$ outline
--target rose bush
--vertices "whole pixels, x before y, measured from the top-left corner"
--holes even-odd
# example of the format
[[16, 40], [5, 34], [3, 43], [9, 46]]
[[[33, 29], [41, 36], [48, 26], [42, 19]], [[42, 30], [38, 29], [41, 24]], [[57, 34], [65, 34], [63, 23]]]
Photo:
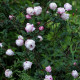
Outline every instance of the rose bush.
[[32, 2], [28, 0], [24, 1], [19, 0], [19, 1], [13, 0], [15, 1], [7, 0], [2, 0], [4, 1], [0, 1], [0, 46], [0, 80], [45, 80], [79, 80], [80, 78], [79, 74], [80, 70], [79, 65], [80, 67], [80, 53], [80, 22], [79, 15], [77, 15], [77, 9], [75, 10], [73, 10], [74, 5], [71, 4], [66, 2], [56, 1], [55, 2], [51, 1], [47, 1], [45, 5], [42, 5], [42, 2], [44, 3], [45, 1], [46, 0], [42, 1], [43, 2], [37, 1], [40, 2], [40, 3]]

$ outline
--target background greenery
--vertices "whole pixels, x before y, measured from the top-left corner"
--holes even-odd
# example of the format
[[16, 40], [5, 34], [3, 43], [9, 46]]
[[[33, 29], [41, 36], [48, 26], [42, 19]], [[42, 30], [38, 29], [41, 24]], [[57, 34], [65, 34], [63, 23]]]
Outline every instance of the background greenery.
[[[4, 47], [1, 49], [0, 47], [0, 80], [39, 80], [43, 80], [45, 75], [49, 73], [46, 73], [45, 68], [46, 66], [51, 65], [52, 69], [52, 73], [51, 73], [54, 79], [55, 80], [73, 80], [73, 78], [71, 75], [71, 71], [75, 69], [76, 70], [79, 72], [80, 72], [80, 67], [79, 69], [80, 63], [80, 6], [80, 1], [78, 0], [56, 0], [31, 0], [33, 1], [27, 0], [23, 0], [25, 1], [19, 0], [0, 0], [0, 42], [3, 42]], [[48, 10], [48, 4], [53, 1], [56, 2], [58, 6], [62, 6], [67, 2], [73, 5], [73, 10], [69, 12], [70, 14], [70, 19], [67, 23], [67, 21], [64, 21], [59, 18], [54, 16], [53, 13], [50, 15], [46, 14], [45, 16], [45, 11]], [[25, 41], [27, 38], [31, 38], [35, 40], [36, 42], [36, 49], [33, 51], [26, 51], [26, 50], [25, 46], [21, 47], [17, 47], [15, 43], [15, 41], [17, 38], [17, 37], [20, 33], [24, 38]], [[34, 15], [32, 20], [26, 20], [24, 15], [26, 15], [26, 8], [30, 6], [35, 6], [38, 5], [42, 6], [43, 10], [43, 13], [39, 16], [37, 17], [35, 16]], [[33, 23], [36, 27], [37, 29], [35, 32], [27, 34], [24, 29], [25, 26], [27, 22]], [[32, 68], [28, 71], [24, 71], [22, 67], [22, 63], [26, 60], [29, 60], [33, 62], [33, 64]], [[6, 69], [9, 68], [13, 70], [13, 77], [9, 79], [5, 78], [4, 73], [5, 69]], [[15, 52], [15, 56], [13, 57], [9, 57], [5, 55], [5, 51], [9, 48], [10, 48]], [[42, 23], [39, 25], [44, 25], [45, 29], [44, 31], [40, 32], [39, 32], [37, 24], [38, 20], [39, 21]], [[42, 35], [44, 39], [40, 44], [39, 40], [37, 38], [38, 33], [39, 34]], [[8, 18], [10, 14], [12, 14], [17, 17], [12, 20], [12, 21]], [[75, 62], [77, 62], [77, 66], [73, 66], [74, 61]], [[73, 13], [75, 14], [73, 17]], [[46, 24], [44, 23], [47, 22]], [[76, 10], [77, 8], [77, 12]], [[33, 2], [35, 3], [32, 3]]]

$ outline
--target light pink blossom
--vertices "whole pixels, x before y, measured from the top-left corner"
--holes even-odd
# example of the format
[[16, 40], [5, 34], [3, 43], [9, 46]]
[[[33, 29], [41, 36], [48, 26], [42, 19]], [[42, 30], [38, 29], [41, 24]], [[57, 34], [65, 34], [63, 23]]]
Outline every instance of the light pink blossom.
[[26, 10], [26, 13], [30, 15], [34, 15], [34, 9], [32, 7], [28, 7]]
[[24, 44], [24, 40], [22, 39], [17, 39], [16, 42], [17, 47], [18, 46], [22, 46]]
[[50, 3], [49, 5], [50, 9], [55, 10], [56, 10], [57, 6], [57, 4], [55, 3]]
[[62, 19], [64, 20], [68, 20], [69, 18], [69, 14], [63, 13], [61, 16]]
[[14, 16], [13, 15], [9, 15], [9, 19], [12, 20]]
[[78, 76], [78, 72], [75, 70], [72, 71], [72, 76], [75, 78], [79, 77]]
[[9, 49], [6, 51], [6, 55], [11, 56], [15, 55], [14, 54], [14, 51], [13, 53], [12, 49]]
[[41, 42], [43, 39], [43, 37], [39, 35], [37, 36], [40, 40]]
[[47, 66], [45, 70], [48, 72], [51, 72], [52, 71], [51, 66]]
[[72, 10], [72, 5], [68, 3], [65, 3], [64, 6], [65, 10], [69, 11]]
[[31, 19], [31, 15], [26, 15], [26, 19]]
[[75, 62], [72, 64], [75, 66], [78, 64]]
[[25, 29], [27, 33], [29, 32], [33, 32], [35, 29], [34, 25], [29, 23], [27, 23]]
[[24, 71], [25, 70], [27, 70], [31, 68], [32, 64], [33, 63], [29, 61], [25, 61], [23, 64]]
[[61, 7], [60, 6], [57, 10], [58, 15], [59, 14], [63, 14], [65, 11], [65, 9]]
[[42, 7], [38, 6], [34, 7], [34, 13], [36, 16], [40, 15], [42, 11]]
[[36, 45], [35, 46], [35, 41], [31, 39], [27, 39], [25, 42], [25, 44], [26, 48], [32, 51], [35, 47]]
[[40, 31], [44, 30], [44, 28], [45, 27], [41, 26], [39, 28]]
[[13, 72], [9, 69], [6, 69], [5, 72], [5, 76], [9, 78], [11, 77]]
[[52, 75], [47, 75], [46, 74], [45, 79], [52, 80], [53, 80], [53, 79]]
[[49, 12], [50, 11], [46, 11], [47, 15]]

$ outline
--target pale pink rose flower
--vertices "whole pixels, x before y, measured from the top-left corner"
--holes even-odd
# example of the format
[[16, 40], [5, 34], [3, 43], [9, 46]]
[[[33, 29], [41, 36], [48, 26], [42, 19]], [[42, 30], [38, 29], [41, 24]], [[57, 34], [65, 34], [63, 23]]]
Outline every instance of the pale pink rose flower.
[[51, 66], [48, 66], [44, 69], [48, 72], [51, 72], [52, 71]]
[[61, 18], [64, 20], [68, 20], [69, 18], [69, 14], [63, 13], [62, 15], [61, 13]]
[[6, 69], [5, 72], [5, 77], [11, 78], [9, 77], [11, 77], [13, 72], [9, 69]]
[[40, 15], [42, 11], [42, 7], [38, 6], [34, 7], [34, 13], [36, 16]]
[[26, 10], [26, 13], [30, 15], [34, 15], [34, 9], [32, 7], [28, 7]]
[[77, 71], [75, 70], [72, 71], [72, 75], [75, 79], [76, 78], [79, 76]]
[[60, 6], [57, 10], [58, 15], [59, 14], [63, 14], [65, 11], [65, 9], [61, 7]]
[[65, 3], [64, 6], [65, 10], [69, 11], [72, 10], [72, 5], [68, 3]]
[[26, 15], [26, 19], [32, 19], [31, 16], [32, 15]]
[[12, 49], [9, 49], [6, 51], [6, 55], [11, 56], [15, 55], [14, 54], [14, 51], [13, 53]]
[[39, 35], [37, 36], [40, 40], [41, 42], [43, 39], [43, 37]]
[[34, 25], [29, 23], [27, 23], [25, 29], [27, 33], [29, 32], [33, 32], [35, 29]]
[[35, 47], [36, 45], [35, 46], [35, 41], [31, 39], [27, 39], [25, 42], [25, 44], [26, 48], [32, 51]]
[[50, 9], [55, 10], [56, 10], [57, 6], [57, 4], [55, 3], [50, 3], [49, 5]]
[[17, 47], [18, 46], [22, 46], [24, 44], [24, 40], [22, 39], [17, 39], [16, 42]]
[[33, 63], [29, 61], [25, 61], [23, 64], [24, 71], [25, 70], [27, 70], [31, 68], [32, 64]]
[[39, 28], [40, 31], [44, 30], [44, 28], [45, 27], [41, 26]]
[[11, 20], [15, 17], [13, 15], [9, 15], [9, 19]]
[[52, 75], [47, 75], [46, 74], [45, 79], [52, 80], [53, 80], [53, 79]]

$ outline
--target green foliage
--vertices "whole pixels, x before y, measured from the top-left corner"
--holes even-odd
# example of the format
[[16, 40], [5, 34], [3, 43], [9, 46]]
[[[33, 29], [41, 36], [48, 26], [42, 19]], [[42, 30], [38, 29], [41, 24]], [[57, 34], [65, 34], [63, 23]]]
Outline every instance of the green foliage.
[[[52, 75], [54, 80], [73, 80], [73, 77], [71, 77], [71, 71], [76, 69], [79, 73], [80, 71], [80, 67], [79, 69], [80, 63], [80, 23], [80, 14], [79, 16], [77, 11], [76, 13], [75, 10], [76, 8], [73, 6], [77, 4], [77, 1], [67, 0], [68, 2], [72, 3], [73, 7], [73, 9], [70, 13], [70, 19], [67, 21], [62, 20], [56, 13], [57, 12], [53, 12], [50, 10], [49, 9], [50, 13], [48, 14], [46, 14], [46, 10], [48, 10], [48, 6], [51, 1], [45, 0], [47, 1], [43, 0], [44, 1], [38, 0], [38, 2], [36, 3], [32, 3], [32, 1], [28, 0], [1, 0], [0, 3], [0, 42], [3, 42], [3, 48], [0, 48], [0, 80], [43, 80], [45, 75], [50, 74], [45, 71], [45, 67], [49, 65], [51, 65], [52, 69]], [[21, 47], [17, 47], [15, 43], [15, 39], [16, 40], [18, 35], [22, 35], [24, 38], [24, 40], [30, 39], [30, 38], [36, 41], [36, 48], [32, 51], [27, 50], [24, 45]], [[42, 5], [43, 9], [43, 11], [41, 15], [37, 16], [32, 16], [32, 18], [31, 20], [27, 20], [25, 17], [26, 13], [26, 8], [29, 6], [40, 6], [38, 5]], [[29, 23], [34, 24], [35, 28], [36, 26], [36, 31], [35, 31], [31, 33], [26, 33], [25, 29], [26, 23]], [[32, 62], [33, 64], [31, 69], [27, 71], [24, 71], [22, 66], [24, 61], [25, 61], [28, 60]], [[9, 79], [5, 77], [4, 73], [5, 69], [9, 69], [8, 68], [12, 70], [13, 72], [13, 76], [10, 78]], [[5, 55], [5, 53], [8, 48], [10, 48], [14, 51], [15, 55], [13, 56], [9, 56]], [[59, 0], [55, 0], [55, 2], [59, 5], [57, 6], [61, 6], [67, 1], [65, 0], [63, 2]], [[43, 36], [43, 40], [41, 43], [37, 37], [39, 35]], [[42, 31], [40, 31], [38, 30], [39, 26], [43, 26], [42, 25], [46, 28]], [[8, 18], [10, 14], [15, 16], [13, 20], [9, 20], [9, 18]], [[74, 61], [75, 62], [77, 62], [77, 66], [73, 66]], [[41, 22], [41, 24], [37, 26], [37, 22]], [[73, 16], [72, 14], [74, 11], [75, 15]], [[36, 2], [36, 0], [33, 0], [33, 2]], [[80, 6], [77, 6], [77, 10], [79, 7]], [[45, 3], [46, 1], [46, 5]], [[39, 2], [41, 3], [38, 3]]]

